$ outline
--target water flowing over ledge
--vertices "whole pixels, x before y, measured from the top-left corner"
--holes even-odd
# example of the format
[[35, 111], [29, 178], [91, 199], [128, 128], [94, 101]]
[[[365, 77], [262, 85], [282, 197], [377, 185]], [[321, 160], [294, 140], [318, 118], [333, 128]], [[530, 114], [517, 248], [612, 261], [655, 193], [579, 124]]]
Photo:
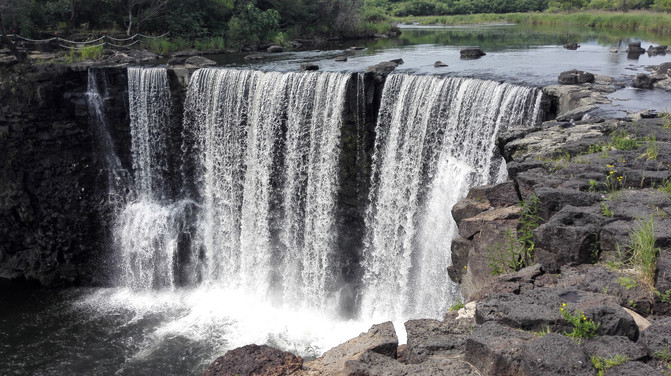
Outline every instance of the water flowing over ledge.
[[[449, 209], [473, 186], [501, 180], [501, 158], [494, 143], [498, 131], [539, 121], [541, 94], [537, 89], [484, 80], [398, 74], [387, 76], [375, 113], [369, 114], [374, 95], [374, 79], [363, 74], [323, 73], [283, 73], [225, 69], [201, 69], [192, 74], [184, 102], [183, 121], [176, 126], [168, 71], [162, 68], [128, 68], [128, 85], [133, 183], [113, 195], [126, 197], [116, 205], [112, 236], [120, 289], [96, 292], [82, 305], [103, 311], [134, 310], [139, 318], [151, 316], [153, 301], [160, 306], [155, 312], [160, 318], [134, 361], [142, 362], [160, 350], [166, 335], [197, 340], [213, 330], [221, 335], [207, 337], [198, 358], [203, 364], [226, 348], [250, 342], [267, 342], [298, 352], [321, 352], [379, 321], [441, 316], [449, 305], [460, 296], [456, 285], [450, 282], [445, 269], [451, 264], [449, 245], [456, 228]], [[251, 331], [261, 312], [274, 312], [273, 327]], [[303, 330], [296, 330], [295, 314], [304, 318]], [[136, 310], [141, 301], [151, 308]], [[345, 245], [341, 240], [349, 236], [354, 239]]]

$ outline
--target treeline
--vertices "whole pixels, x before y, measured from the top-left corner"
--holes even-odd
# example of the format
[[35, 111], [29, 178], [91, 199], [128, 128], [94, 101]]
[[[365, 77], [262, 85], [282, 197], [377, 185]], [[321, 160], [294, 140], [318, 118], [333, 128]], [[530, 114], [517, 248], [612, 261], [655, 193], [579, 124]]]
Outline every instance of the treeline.
[[488, 13], [509, 13], [551, 11], [571, 11], [585, 9], [620, 11], [647, 9], [667, 12], [671, 11], [671, 0], [365, 0], [365, 9], [368, 14], [388, 15], [398, 17], [421, 16], [457, 15]]
[[359, 33], [366, 26], [361, 16], [362, 0], [0, 0], [0, 14], [3, 28], [10, 33], [14, 30], [22, 35], [36, 37], [48, 33], [67, 35], [74, 32], [97, 31], [131, 34], [138, 32], [146, 34], [170, 32], [174, 36], [196, 39], [216, 36], [240, 43], [288, 39], [306, 35], [343, 35]]

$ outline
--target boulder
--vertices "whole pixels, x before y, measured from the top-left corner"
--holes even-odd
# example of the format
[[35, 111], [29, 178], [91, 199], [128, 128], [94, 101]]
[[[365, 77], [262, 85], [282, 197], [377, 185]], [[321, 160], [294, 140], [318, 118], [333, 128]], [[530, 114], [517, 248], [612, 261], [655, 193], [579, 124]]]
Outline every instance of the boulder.
[[654, 46], [651, 45], [648, 49], [647, 52], [650, 56], [665, 55], [667, 52], [668, 48], [666, 45]]
[[372, 72], [379, 76], [385, 76], [390, 73], [397, 68], [398, 64], [397, 64], [393, 62], [381, 62], [381, 63], [371, 66], [367, 67], [365, 71]]
[[642, 73], [640, 73], [633, 77], [633, 86], [636, 88], [649, 89], [653, 87], [653, 83], [654, 83], [653, 79], [649, 75]]
[[201, 68], [204, 67], [215, 66], [218, 64], [214, 61], [201, 56], [191, 56], [185, 60], [185, 63], [191, 65]]
[[224, 356], [218, 358], [203, 372], [203, 376], [283, 376], [293, 374], [301, 370], [303, 359], [290, 353], [276, 349], [266, 345], [248, 345], [227, 352]]
[[463, 59], [477, 59], [481, 57], [481, 56], [485, 56], [486, 54], [482, 49], [478, 48], [471, 48], [467, 49], [464, 49], [460, 51], [460, 57]]
[[445, 67], [449, 66], [441, 61], [437, 61], [434, 63], [434, 67], [438, 68], [441, 67]]
[[457, 313], [452, 312], [442, 321], [428, 319], [410, 320], [405, 323], [407, 335], [406, 360], [407, 364], [416, 364], [421, 363], [434, 356], [449, 357], [464, 353], [465, 347], [465, 342], [475, 321], [474, 319], [457, 319]]
[[549, 326], [552, 332], [570, 332], [574, 328], [559, 314], [563, 303], [568, 303], [570, 312], [583, 312], [589, 318], [600, 324], [596, 334], [603, 335], [618, 335], [625, 336], [633, 340], [638, 339], [638, 328], [633, 318], [622, 309], [617, 298], [603, 294], [598, 294], [572, 289], [550, 288], [538, 288], [522, 292], [518, 295], [508, 293], [494, 296], [477, 304], [475, 319], [478, 324], [493, 321], [515, 328], [526, 330], [540, 331]]
[[636, 361], [630, 361], [608, 369], [604, 372], [604, 376], [638, 376], [642, 375], [651, 376], [662, 376], [663, 374], [657, 369], [645, 363]]
[[598, 259], [598, 224], [601, 219], [599, 214], [594, 213], [595, 209], [578, 208], [567, 204], [547, 222], [541, 225], [534, 231], [535, 251], [534, 261], [543, 264], [549, 271], [554, 272], [558, 271], [562, 265], [573, 263], [578, 264], [587, 263]]
[[666, 75], [670, 75], [671, 73], [671, 62], [666, 62], [654, 67], [653, 69], [656, 74]]
[[594, 74], [588, 72], [576, 70], [565, 71], [561, 73], [558, 79], [560, 84], [571, 85], [581, 84], [586, 83], [594, 82], [595, 77]]
[[598, 356], [604, 358], [612, 358], [618, 356], [616, 355], [625, 356], [631, 360], [644, 360], [647, 356], [645, 350], [641, 345], [631, 341], [628, 338], [620, 336], [598, 336], [581, 342], [588, 356]]
[[335, 58], [335, 61], [338, 62], [346, 62], [348, 61], [348, 57], [346, 56], [339, 56]]
[[671, 356], [671, 336], [671, 317], [667, 317], [658, 320], [652, 323], [651, 326], [641, 333], [637, 343], [643, 346], [649, 357], [660, 357], [659, 353], [667, 357]]
[[471, 188], [466, 198], [480, 202], [486, 202], [495, 207], [505, 207], [519, 204], [520, 201], [517, 192], [515, 185], [513, 181], [508, 181], [493, 185], [488, 185]]
[[555, 333], [549, 333], [534, 341], [529, 342], [524, 348], [521, 356], [522, 370], [521, 374], [526, 375], [585, 375], [594, 376], [594, 368], [589, 358], [581, 346], [577, 346], [573, 340], [563, 335]]
[[518, 375], [522, 374], [522, 360], [526, 345], [531, 342], [537, 339], [533, 334], [515, 329], [492, 322], [489, 322], [475, 327], [472, 334], [466, 339], [466, 345], [465, 360], [473, 365], [484, 375]]
[[265, 50], [269, 53], [280, 53], [284, 51], [283, 47], [278, 45], [271, 45]]
[[628, 45], [627, 53], [636, 54], [641, 54], [646, 52], [646, 50], [645, 49], [641, 47], [641, 42], [639, 41], [637, 42], [630, 42]]
[[392, 360], [396, 358], [398, 344], [398, 340], [392, 322], [388, 322], [380, 324], [373, 325], [369, 331], [361, 334], [357, 337], [346, 342], [328, 351], [321, 357], [305, 364], [305, 366], [308, 370], [313, 369], [325, 375], [332, 375], [341, 374], [340, 372], [345, 369], [345, 366], [348, 361], [358, 361], [364, 353], [370, 352], [379, 354]]
[[389, 61], [393, 63], [394, 63], [398, 65], [404, 64], [404, 62], [402, 58], [396, 58], [398, 59], [393, 59]]
[[311, 63], [303, 63], [300, 65], [300, 69], [303, 71], [314, 71], [319, 70], [319, 66], [317, 64]]
[[[480, 374], [471, 365], [459, 359], [431, 358], [420, 364], [403, 364], [395, 360], [370, 351], [363, 354], [357, 359], [346, 362], [343, 370], [335, 375], [348, 376], [404, 376], [411, 375], [434, 376], [475, 376]], [[335, 374], [320, 374], [326, 376], [330, 376]]]
[[577, 43], [568, 43], [563, 45], [564, 49], [571, 50], [576, 50], [581, 46]]

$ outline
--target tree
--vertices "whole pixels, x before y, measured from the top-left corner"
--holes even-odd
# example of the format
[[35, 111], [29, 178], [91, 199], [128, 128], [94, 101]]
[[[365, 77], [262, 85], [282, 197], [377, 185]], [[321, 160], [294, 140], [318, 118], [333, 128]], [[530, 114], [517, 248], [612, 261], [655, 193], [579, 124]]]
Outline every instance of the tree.
[[0, 0], [0, 31], [2, 34], [2, 43], [8, 46], [10, 50], [16, 57], [20, 62], [24, 62], [24, 55], [20, 52], [12, 41], [8, 38], [6, 29], [5, 25], [5, 21], [10, 19], [15, 16], [15, 12], [21, 9], [23, 5], [21, 0]]
[[127, 35], [130, 35], [133, 27], [134, 26], [139, 29], [140, 25], [143, 23], [156, 18], [164, 12], [168, 3], [168, 0], [120, 0], [122, 7], [125, 12], [124, 19], [124, 23], [127, 27]]

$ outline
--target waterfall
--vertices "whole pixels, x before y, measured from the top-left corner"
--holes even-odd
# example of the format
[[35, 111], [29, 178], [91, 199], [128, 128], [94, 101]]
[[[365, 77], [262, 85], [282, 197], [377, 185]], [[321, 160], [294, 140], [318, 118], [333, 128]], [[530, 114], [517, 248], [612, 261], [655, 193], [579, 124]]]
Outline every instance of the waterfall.
[[[355, 237], [364, 244], [360, 264], [362, 275], [358, 290], [361, 318], [439, 317], [459, 295], [457, 286], [449, 280], [445, 269], [450, 265], [450, 243], [457, 230], [450, 209], [472, 186], [492, 183], [505, 178], [505, 170], [494, 148], [497, 132], [516, 126], [536, 123], [541, 99], [537, 89], [484, 80], [395, 74], [388, 76], [382, 94], [372, 157], [369, 161], [365, 108], [373, 101], [364, 75], [316, 72], [284, 73], [212, 68], [197, 70], [190, 79], [184, 106], [184, 121], [176, 132], [171, 116], [171, 96], [167, 71], [162, 68], [128, 68], [128, 80], [132, 142], [133, 192], [114, 222], [115, 245], [119, 251], [121, 270], [120, 284], [135, 289], [173, 289], [187, 285], [215, 286], [295, 307], [337, 312], [346, 263], [356, 262], [356, 249], [343, 249], [339, 231], [348, 231], [339, 220], [342, 210], [339, 196], [343, 185], [349, 182], [352, 192], [368, 197], [363, 230]], [[371, 168], [369, 185], [367, 173], [346, 175], [357, 182], [341, 181], [341, 161]], [[347, 142], [353, 154], [341, 158], [341, 150]], [[351, 135], [343, 138], [345, 121], [350, 121]], [[363, 208], [364, 196], [352, 201]]]
[[169, 155], [175, 151], [170, 149], [171, 96], [166, 68], [130, 68], [128, 70], [128, 88], [130, 119], [131, 149], [134, 182], [129, 200], [119, 212], [113, 225], [114, 243], [119, 255], [121, 272], [119, 283], [124, 286], [142, 290], [162, 288], [174, 289], [181, 279], [184, 285], [199, 279], [192, 269], [189, 273], [179, 273], [191, 268], [190, 250], [184, 251], [184, 247], [198, 249], [200, 243], [198, 233], [192, 226], [197, 217], [196, 203], [188, 199], [171, 198], [169, 176], [172, 172], [168, 163]]
[[244, 288], [261, 295], [273, 294], [286, 301], [316, 307], [325, 305], [332, 290], [334, 273], [335, 203], [338, 181], [339, 141], [348, 75], [336, 73], [267, 73], [245, 70], [201, 69], [192, 76], [186, 103], [186, 139], [193, 139], [198, 160], [193, 163], [199, 167], [195, 177], [204, 208], [203, 228], [205, 241], [208, 279], [233, 288]]
[[459, 295], [456, 285], [449, 280], [446, 269], [450, 264], [450, 244], [457, 230], [451, 215], [451, 207], [468, 192], [469, 187], [491, 183], [499, 177], [499, 166], [492, 163], [497, 132], [512, 126], [535, 124], [541, 97], [536, 89], [483, 80], [394, 74], [388, 77], [384, 88], [377, 126], [370, 194], [366, 220], [367, 232], [362, 263], [364, 270], [361, 304], [362, 315], [366, 317], [440, 317]]
[[109, 130], [109, 123], [104, 110], [106, 101], [109, 97], [109, 84], [104, 70], [100, 69], [90, 68], [88, 71], [87, 90], [86, 94], [88, 110], [91, 122], [93, 126], [96, 146], [99, 150], [98, 156], [103, 159], [101, 165], [105, 170], [106, 175], [107, 195], [108, 204], [115, 209], [122, 205], [127, 198], [127, 189], [131, 180], [129, 172], [123, 167], [116, 150], [114, 142]]

